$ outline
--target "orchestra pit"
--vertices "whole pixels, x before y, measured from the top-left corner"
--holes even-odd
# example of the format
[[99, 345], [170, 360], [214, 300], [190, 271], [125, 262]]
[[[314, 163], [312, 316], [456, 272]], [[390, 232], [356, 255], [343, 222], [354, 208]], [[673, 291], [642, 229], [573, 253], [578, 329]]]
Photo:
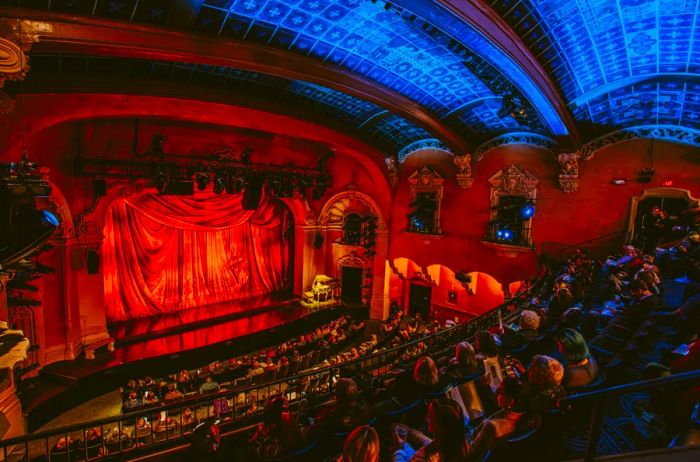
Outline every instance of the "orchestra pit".
[[700, 0], [0, 0], [0, 461], [278, 462], [691, 462], [700, 458]]

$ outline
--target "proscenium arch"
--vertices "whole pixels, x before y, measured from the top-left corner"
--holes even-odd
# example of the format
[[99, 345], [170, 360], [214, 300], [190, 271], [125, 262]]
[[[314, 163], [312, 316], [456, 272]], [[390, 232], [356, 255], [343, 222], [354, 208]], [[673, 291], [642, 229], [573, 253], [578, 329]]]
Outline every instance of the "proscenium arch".
[[49, 11], [41, 12], [41, 21], [34, 20], [37, 11], [0, 8], [0, 32], [9, 31], [11, 36], [15, 36], [17, 18], [21, 19], [23, 32], [35, 42], [32, 52], [50, 52], [137, 58], [151, 60], [186, 62], [216, 66], [225, 66], [276, 75], [294, 80], [304, 80], [328, 87], [374, 103], [391, 111], [424, 128], [453, 148], [461, 152], [468, 149], [468, 144], [458, 133], [416, 102], [390, 89], [337, 66], [284, 50], [249, 42], [202, 35], [134, 23], [124, 23], [90, 17], [75, 16]]
[[[26, 138], [31, 141], [33, 135], [57, 124], [99, 119], [120, 118], [159, 118], [165, 120], [206, 124], [247, 129], [297, 138], [303, 135], [303, 139], [326, 145], [332, 150], [343, 154], [363, 165], [370, 177], [376, 179], [376, 202], [388, 209], [391, 203], [392, 191], [387, 178], [383, 154], [362, 142], [336, 131], [305, 121], [278, 114], [264, 112], [248, 108], [181, 98], [172, 98], [148, 96], [100, 94], [50, 94], [38, 95], [32, 94], [19, 97], [16, 111], [26, 113], [28, 120]], [[0, 156], [19, 159], [23, 138], [20, 118], [6, 116], [0, 126], [0, 140], [7, 140], [5, 150]]]

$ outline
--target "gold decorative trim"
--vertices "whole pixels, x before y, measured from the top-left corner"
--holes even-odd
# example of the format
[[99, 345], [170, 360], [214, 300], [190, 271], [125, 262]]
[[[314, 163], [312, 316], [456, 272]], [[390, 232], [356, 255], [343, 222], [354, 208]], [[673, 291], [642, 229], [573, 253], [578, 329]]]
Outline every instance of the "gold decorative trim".
[[4, 38], [0, 38], [0, 89], [4, 84], [4, 80], [22, 80], [26, 75], [29, 70], [29, 65], [27, 56], [23, 50], [14, 42]]

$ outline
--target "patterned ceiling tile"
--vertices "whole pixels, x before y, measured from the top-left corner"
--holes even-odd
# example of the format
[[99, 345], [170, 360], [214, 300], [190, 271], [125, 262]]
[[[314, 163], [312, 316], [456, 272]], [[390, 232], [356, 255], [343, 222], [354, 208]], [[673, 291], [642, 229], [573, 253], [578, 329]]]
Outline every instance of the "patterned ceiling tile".
[[[613, 128], [660, 124], [698, 128], [696, 94], [690, 87], [698, 82], [700, 56], [700, 0], [582, 0], [572, 1], [550, 0], [489, 0], [493, 7], [520, 36], [547, 71], [553, 76], [569, 103], [576, 120], [589, 131], [588, 136], [593, 137]], [[523, 30], [523, 22], [537, 23], [537, 33], [533, 35]]]

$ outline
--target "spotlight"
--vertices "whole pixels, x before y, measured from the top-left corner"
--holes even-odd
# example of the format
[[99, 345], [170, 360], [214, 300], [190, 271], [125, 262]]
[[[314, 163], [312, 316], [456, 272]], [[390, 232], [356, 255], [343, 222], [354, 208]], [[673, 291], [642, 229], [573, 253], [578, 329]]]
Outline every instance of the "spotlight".
[[215, 194], [221, 194], [226, 188], [226, 181], [225, 177], [221, 174], [217, 172], [216, 176], [213, 189]]
[[499, 226], [496, 231], [496, 236], [497, 240], [504, 241], [512, 241], [515, 237], [515, 232], [510, 229], [506, 226]]
[[535, 207], [533, 203], [529, 202], [522, 206], [520, 210], [520, 214], [523, 219], [529, 219], [533, 217], [535, 213]]
[[55, 214], [48, 210], [42, 210], [41, 213], [42, 222], [46, 225], [50, 226], [57, 227], [61, 224]]
[[195, 180], [197, 184], [198, 189], [201, 191], [205, 189], [208, 185], [210, 181], [210, 176], [209, 172], [201, 171], [200, 171], [195, 174]]
[[159, 166], [154, 179], [154, 182], [158, 192], [162, 194], [166, 192], [168, 185], [170, 181], [170, 176], [166, 165]]

